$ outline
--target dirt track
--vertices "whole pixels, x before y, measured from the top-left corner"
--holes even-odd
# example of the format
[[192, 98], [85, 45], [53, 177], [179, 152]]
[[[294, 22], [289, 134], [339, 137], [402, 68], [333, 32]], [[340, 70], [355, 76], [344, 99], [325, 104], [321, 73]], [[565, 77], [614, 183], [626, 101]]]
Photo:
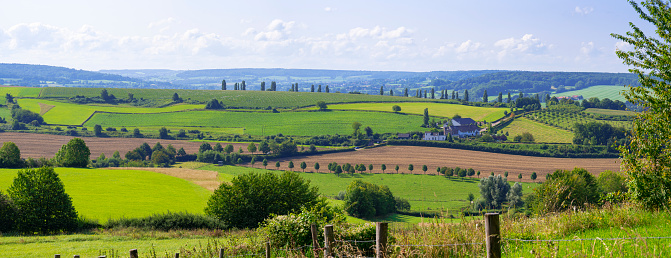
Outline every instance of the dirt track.
[[[196, 153], [202, 143], [182, 140], [149, 139], [141, 138], [112, 138], [80, 137], [85, 141], [91, 152], [91, 158], [94, 159], [104, 152], [107, 157], [111, 157], [114, 151], [119, 151], [122, 157], [129, 151], [139, 147], [142, 143], [147, 142], [152, 148], [158, 141], [166, 148], [168, 144], [172, 144], [176, 149], [184, 148], [187, 153]], [[22, 158], [53, 157], [60, 147], [75, 137], [44, 134], [18, 133], [0, 133], [0, 142], [12, 141], [20, 148]], [[236, 152], [241, 147], [246, 153], [248, 143], [232, 143]], [[213, 147], [217, 143], [212, 142], [210, 143]], [[225, 148], [226, 143], [221, 143]]]
[[[521, 172], [524, 181], [531, 182], [530, 175], [536, 171], [539, 180], [544, 180], [545, 175], [559, 169], [572, 169], [576, 167], [584, 168], [596, 175], [605, 170], [619, 171], [620, 159], [578, 159], [534, 157], [442, 148], [406, 146], [387, 146], [348, 152], [308, 156], [295, 157], [288, 159], [280, 159], [281, 165], [280, 169], [288, 170], [288, 161], [294, 161], [294, 171], [301, 171], [300, 164], [304, 160], [307, 164], [306, 172], [315, 171], [314, 163], [319, 161], [320, 167], [319, 172], [328, 172], [328, 163], [332, 162], [343, 163], [374, 165], [373, 173], [381, 173], [380, 165], [384, 163], [387, 167], [386, 173], [396, 173], [395, 166], [399, 165], [399, 173], [409, 173], [408, 164], [414, 164], [414, 173], [423, 173], [421, 165], [428, 165], [427, 173], [436, 174], [436, 168], [444, 166], [449, 167], [471, 168], [481, 171], [481, 176], [488, 175], [492, 172], [503, 175], [504, 171], [509, 171], [509, 180], [518, 181], [517, 177]], [[275, 169], [275, 160], [271, 160], [268, 165], [268, 169]], [[263, 167], [259, 161], [254, 167]]]

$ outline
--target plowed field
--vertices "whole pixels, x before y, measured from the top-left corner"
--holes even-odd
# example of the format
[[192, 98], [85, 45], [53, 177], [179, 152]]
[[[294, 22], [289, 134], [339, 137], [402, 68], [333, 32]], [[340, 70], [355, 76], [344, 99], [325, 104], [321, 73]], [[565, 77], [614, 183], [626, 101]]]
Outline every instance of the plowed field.
[[[565, 169], [569, 170], [578, 167], [584, 168], [596, 175], [605, 170], [619, 171], [620, 159], [579, 159], [535, 157], [463, 150], [442, 148], [407, 146], [385, 146], [371, 149], [364, 149], [352, 152], [347, 152], [308, 156], [293, 157], [288, 159], [280, 159], [281, 165], [280, 169], [288, 170], [288, 161], [294, 161], [294, 171], [301, 171], [300, 164], [304, 160], [307, 164], [306, 172], [315, 171], [314, 166], [315, 161], [320, 164], [320, 172], [328, 172], [328, 163], [333, 162], [340, 164], [349, 163], [353, 165], [362, 163], [366, 165], [373, 164], [373, 173], [381, 173], [380, 166], [384, 163], [387, 167], [386, 173], [396, 173], [395, 166], [399, 165], [399, 173], [410, 173], [407, 166], [413, 163], [414, 169], [413, 173], [418, 174], [425, 173], [421, 170], [423, 165], [428, 165], [427, 173], [436, 174], [436, 167], [449, 167], [472, 168], [477, 171], [481, 171], [481, 177], [493, 173], [503, 175], [504, 171], [509, 171], [509, 181], [518, 181], [517, 176], [521, 173], [525, 182], [531, 182], [530, 175], [536, 171], [539, 180], [544, 180], [546, 175], [558, 169]], [[268, 162], [268, 169], [275, 169], [276, 159]], [[255, 167], [261, 167], [260, 162], [255, 164]]]

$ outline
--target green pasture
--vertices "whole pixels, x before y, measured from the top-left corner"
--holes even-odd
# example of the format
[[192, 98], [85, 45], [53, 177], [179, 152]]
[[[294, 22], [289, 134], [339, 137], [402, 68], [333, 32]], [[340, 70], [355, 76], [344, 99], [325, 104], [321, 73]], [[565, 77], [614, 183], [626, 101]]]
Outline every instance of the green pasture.
[[[345, 191], [350, 182], [357, 179], [380, 185], [387, 185], [394, 195], [409, 200], [413, 211], [444, 211], [453, 214], [458, 213], [460, 209], [468, 205], [467, 197], [469, 193], [473, 193], [477, 199], [479, 197], [478, 178], [454, 178], [449, 179], [443, 176], [427, 175], [395, 174], [372, 174], [366, 173], [362, 174], [356, 173], [352, 176], [345, 174], [338, 176], [331, 173], [298, 173], [301, 177], [310, 180], [311, 184], [318, 187], [321, 194], [332, 197], [337, 195], [340, 191]], [[221, 166], [209, 165], [198, 169], [218, 171], [220, 180], [228, 182], [237, 175], [254, 172], [276, 171], [274, 170], [264, 170], [261, 163], [257, 162], [254, 168], [235, 166]], [[525, 194], [530, 193], [531, 189], [536, 184], [523, 183]], [[413, 223], [417, 221], [399, 215], [398, 220], [408, 220]], [[308, 156], [305, 161], [309, 167], [313, 167], [315, 163], [310, 163]], [[327, 172], [326, 164], [320, 164], [322, 172]], [[299, 167], [296, 171], [300, 171]]]
[[124, 113], [154, 113], [171, 112], [198, 109], [203, 109], [204, 105], [184, 104], [180, 104], [159, 108], [151, 108], [127, 106], [115, 105], [84, 105], [54, 101], [42, 99], [18, 99], [18, 103], [22, 108], [30, 110], [37, 113], [41, 113], [40, 103], [55, 106], [43, 115], [46, 123], [51, 124], [76, 125], [80, 125], [86, 121], [95, 111], [103, 112]]
[[584, 99], [588, 99], [594, 97], [601, 99], [608, 98], [612, 100], [619, 100], [625, 103], [626, 99], [620, 93], [628, 88], [624, 86], [606, 85], [598, 85], [596, 86], [592, 86], [584, 89], [564, 92], [556, 94], [552, 94], [551, 96], [565, 96], [582, 95]]
[[515, 120], [507, 126], [499, 130], [500, 131], [508, 132], [508, 141], [513, 141], [514, 136], [519, 135], [525, 132], [529, 132], [533, 135], [536, 142], [545, 143], [572, 143], [573, 133], [569, 131], [567, 131], [531, 120], [523, 117], [515, 119]]
[[[66, 193], [71, 196], [76, 210], [82, 216], [104, 222], [111, 218], [126, 217], [130, 218], [147, 216], [155, 213], [178, 212], [202, 213], [210, 194], [208, 190], [185, 180], [149, 171], [93, 169], [61, 168], [54, 168], [64, 184]], [[0, 169], [0, 189], [6, 193], [6, 189], [12, 184], [18, 169]]]
[[456, 114], [473, 119], [477, 121], [494, 121], [503, 117], [507, 108], [478, 107], [455, 104], [441, 103], [422, 103], [414, 102], [396, 103], [393, 102], [389, 103], [367, 103], [345, 104], [329, 105], [327, 108], [337, 110], [350, 110], [373, 111], [377, 111], [392, 112], [392, 106], [397, 105], [402, 108], [400, 113], [423, 115], [425, 108], [428, 108], [429, 115], [441, 117], [451, 117]]
[[10, 94], [14, 97], [38, 97], [42, 88], [26, 87], [4, 86], [0, 86], [0, 103], [5, 104], [6, 104], [5, 96], [9, 93]]
[[421, 127], [422, 121], [422, 116], [387, 113], [352, 111], [265, 113], [251, 112], [208, 111], [188, 111], [184, 112], [145, 114], [96, 113], [84, 126], [91, 127], [99, 123], [102, 127], [124, 127], [128, 128], [141, 127], [164, 127], [174, 131], [171, 127], [182, 127], [186, 125], [197, 127], [228, 128], [244, 128], [244, 133], [252, 135], [274, 135], [278, 134], [310, 136], [314, 135], [337, 134], [346, 135], [352, 133], [352, 122], [360, 122], [363, 127], [370, 126], [377, 133], [390, 133], [414, 131], [421, 131], [425, 129]]
[[[438, 100], [413, 98], [393, 96], [386, 96], [359, 94], [303, 92], [294, 92], [278, 91], [274, 92], [264, 91], [205, 90], [161, 89], [134, 89], [108, 88], [108, 93], [113, 94], [118, 98], [126, 98], [129, 93], [133, 93], [135, 98], [142, 98], [152, 100], [171, 100], [174, 93], [177, 93], [182, 99], [187, 100], [205, 102], [215, 98], [221, 101], [227, 106], [243, 108], [266, 108], [270, 106], [274, 108], [292, 108], [309, 106], [314, 105], [319, 101], [324, 101], [328, 103], [376, 102], [399, 102], [410, 101], [414, 102], [429, 101], [440, 101]], [[52, 87], [54, 88], [45, 88], [41, 95], [42, 98], [67, 98], [78, 95], [89, 97], [99, 96], [102, 88], [95, 88]]]
[[636, 112], [631, 111], [619, 110], [601, 109], [593, 108], [589, 108], [584, 111], [584, 112], [609, 116], [635, 116]]

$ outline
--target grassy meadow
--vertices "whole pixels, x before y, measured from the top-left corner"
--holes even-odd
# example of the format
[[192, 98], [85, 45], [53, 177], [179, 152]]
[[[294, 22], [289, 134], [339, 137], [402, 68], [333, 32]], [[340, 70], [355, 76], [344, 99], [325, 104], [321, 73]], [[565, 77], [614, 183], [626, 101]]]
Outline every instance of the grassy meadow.
[[373, 111], [393, 112], [392, 110], [392, 106], [397, 105], [402, 108], [400, 113], [423, 115], [424, 109], [428, 107], [429, 115], [440, 117], [451, 117], [456, 114], [473, 119], [477, 121], [494, 121], [503, 117], [508, 108], [478, 107], [455, 104], [439, 103], [421, 103], [415, 102], [397, 103], [391, 102], [393, 103], [367, 103], [345, 104], [329, 105], [328, 108], [335, 110], [350, 110]]
[[39, 97], [41, 89], [43, 88], [24, 87], [6, 86], [0, 86], [0, 104], [6, 104], [6, 100], [5, 98], [6, 94], [10, 94], [14, 97], [28, 97], [35, 98]]
[[594, 97], [601, 99], [608, 98], [612, 100], [619, 100], [625, 103], [626, 99], [620, 93], [628, 88], [624, 86], [606, 85], [596, 85], [584, 89], [564, 92], [556, 94], [551, 94], [551, 96], [565, 96], [582, 95], [584, 99], [588, 99]]
[[[142, 217], [157, 213], [186, 211], [192, 213], [202, 213], [208, 199], [211, 193], [204, 188], [179, 178], [148, 171], [122, 170], [63, 168], [54, 168], [65, 185], [65, 190], [72, 198], [75, 208], [79, 214], [87, 218], [95, 219], [102, 223], [111, 218], [129, 217], [127, 218]], [[0, 169], [0, 190], [6, 193], [6, 189], [12, 184], [18, 169]]]
[[551, 126], [537, 122], [531, 120], [523, 117], [521, 117], [516, 119], [508, 125], [499, 131], [509, 132], [508, 141], [513, 141], [513, 137], [516, 135], [520, 135], [525, 132], [529, 132], [533, 135], [536, 142], [543, 143], [571, 143], [574, 136], [572, 132], [564, 130]]
[[331, 134], [347, 135], [352, 133], [352, 122], [360, 122], [364, 127], [369, 126], [377, 133], [391, 133], [423, 130], [421, 116], [385, 113], [348, 111], [312, 112], [292, 112], [270, 113], [248, 112], [212, 111], [184, 111], [186, 112], [139, 114], [97, 113], [84, 125], [90, 127], [99, 124], [104, 127], [157, 127], [164, 126], [169, 129], [186, 125], [197, 127], [224, 128], [244, 128], [244, 133], [254, 135], [276, 135], [276, 134], [309, 136]]

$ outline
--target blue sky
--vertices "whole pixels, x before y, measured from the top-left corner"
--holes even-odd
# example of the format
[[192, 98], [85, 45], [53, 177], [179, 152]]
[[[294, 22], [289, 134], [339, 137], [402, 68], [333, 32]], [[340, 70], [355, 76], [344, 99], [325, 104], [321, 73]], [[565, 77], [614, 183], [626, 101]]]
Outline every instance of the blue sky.
[[4, 1], [0, 16], [0, 62], [55, 65], [88, 70], [113, 69], [180, 69], [185, 70], [223, 68], [289, 68], [417, 71], [497, 69], [508, 70], [602, 72], [626, 72], [627, 68], [614, 54], [615, 48], [627, 49], [631, 48], [610, 37], [610, 33], [624, 33], [629, 30], [629, 22], [648, 28], [625, 0], [582, 1], [565, 0], [399, 1], [256, 1], [23, 1]]

